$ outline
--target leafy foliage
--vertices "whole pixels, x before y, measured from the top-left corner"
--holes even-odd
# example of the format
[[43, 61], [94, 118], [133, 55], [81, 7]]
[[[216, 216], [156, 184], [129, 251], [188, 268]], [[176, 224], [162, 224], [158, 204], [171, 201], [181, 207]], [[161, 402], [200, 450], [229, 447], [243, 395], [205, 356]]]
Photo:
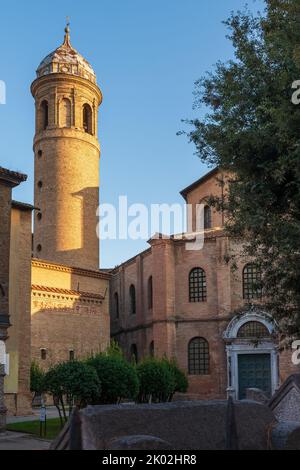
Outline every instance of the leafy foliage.
[[173, 395], [176, 388], [176, 379], [174, 373], [169, 364], [165, 359], [147, 358], [137, 366], [137, 371], [140, 384], [139, 397], [139, 402], [165, 402], [170, 401], [170, 399]]
[[32, 361], [31, 365], [30, 374], [30, 391], [36, 394], [37, 395], [41, 395], [45, 390], [45, 373], [41, 367], [36, 363]]
[[197, 82], [195, 92], [195, 106], [209, 108], [205, 118], [189, 121], [194, 129], [187, 135], [196, 147], [196, 152], [203, 162], [222, 168], [230, 177], [225, 182], [225, 199], [212, 198], [211, 202], [219, 209], [224, 210], [227, 216], [226, 230], [230, 236], [243, 243], [245, 256], [253, 258], [262, 271], [266, 306], [273, 314], [278, 323], [282, 335], [289, 341], [300, 333], [300, 252], [299, 248], [300, 232], [300, 107], [292, 103], [292, 83], [300, 79], [300, 2], [296, 0], [266, 0], [265, 14], [254, 16], [248, 11], [234, 13], [225, 23], [229, 30], [229, 36], [235, 51], [235, 59], [225, 63], [218, 63], [215, 69]]
[[105, 354], [99, 354], [92, 357], [87, 360], [87, 364], [95, 369], [102, 386], [101, 392], [95, 401], [99, 404], [111, 404], [118, 403], [123, 399], [135, 399], [138, 393], [139, 384], [135, 367], [130, 364], [118, 353], [114, 349], [113, 354], [110, 350]]
[[62, 420], [60, 406], [61, 405], [65, 422], [67, 420], [66, 409], [66, 404], [68, 403], [71, 410], [74, 404], [80, 408], [92, 404], [101, 392], [101, 385], [97, 375], [94, 369], [83, 362], [77, 361], [71, 361], [69, 362], [61, 363], [49, 369], [45, 376], [45, 390], [53, 396], [54, 403], [58, 409], [61, 420]]
[[173, 393], [186, 393], [188, 389], [188, 380], [186, 375], [178, 366], [175, 360], [168, 361], [170, 360], [165, 359], [166, 366], [168, 367], [173, 376], [175, 383], [175, 385]]

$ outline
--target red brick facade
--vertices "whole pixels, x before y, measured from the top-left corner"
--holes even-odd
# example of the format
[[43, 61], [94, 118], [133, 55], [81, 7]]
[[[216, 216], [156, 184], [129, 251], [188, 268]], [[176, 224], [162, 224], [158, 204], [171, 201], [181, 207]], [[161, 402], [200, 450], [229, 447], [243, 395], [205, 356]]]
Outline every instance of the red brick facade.
[[[229, 340], [225, 341], [223, 337], [230, 321], [234, 318], [237, 310], [245, 307], [246, 302], [243, 298], [243, 268], [247, 261], [241, 259], [237, 270], [233, 271], [225, 261], [226, 255], [237, 249], [222, 232], [223, 219], [220, 213], [213, 212], [211, 217], [212, 227], [205, 231], [205, 240], [203, 249], [196, 251], [186, 250], [186, 241], [173, 239], [154, 239], [149, 241], [151, 248], [113, 270], [111, 285], [111, 332], [129, 357], [135, 349], [139, 359], [150, 355], [154, 343], [154, 354], [159, 357], [165, 355], [176, 359], [180, 367], [189, 373], [188, 350], [190, 341], [194, 338], [204, 338], [209, 344], [209, 370], [206, 374], [189, 375], [189, 392], [203, 398], [221, 398], [231, 391], [228, 376], [226, 345], [236, 342]], [[181, 193], [189, 204], [201, 203], [212, 194], [223, 190], [218, 181], [223, 176], [215, 170]], [[189, 293], [189, 276], [192, 268], [201, 268], [205, 271], [206, 279], [207, 299], [202, 302], [190, 302]], [[291, 361], [291, 352], [286, 352], [280, 358], [280, 371], [277, 370], [277, 354], [274, 344], [273, 367], [273, 391], [285, 377], [296, 370]], [[131, 314], [130, 297], [130, 285], [135, 286], [136, 296], [136, 314]], [[153, 305], [149, 304], [149, 280], [152, 276], [153, 294]]]

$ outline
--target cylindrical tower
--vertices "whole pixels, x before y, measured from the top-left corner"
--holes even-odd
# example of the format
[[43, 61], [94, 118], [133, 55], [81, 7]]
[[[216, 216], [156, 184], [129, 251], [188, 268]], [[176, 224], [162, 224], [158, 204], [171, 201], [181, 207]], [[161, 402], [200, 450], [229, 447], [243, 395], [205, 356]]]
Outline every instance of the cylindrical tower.
[[34, 140], [35, 170], [35, 206], [40, 209], [35, 213], [34, 232], [34, 256], [57, 263], [89, 269], [99, 269], [99, 242], [97, 234], [97, 211], [99, 204], [99, 178], [100, 146], [97, 136], [98, 128], [98, 109], [102, 101], [102, 94], [96, 83], [96, 76], [91, 66], [70, 44], [69, 25], [65, 30], [64, 43], [42, 61], [37, 71], [37, 79], [31, 84], [31, 91], [35, 100], [36, 112], [36, 130]]

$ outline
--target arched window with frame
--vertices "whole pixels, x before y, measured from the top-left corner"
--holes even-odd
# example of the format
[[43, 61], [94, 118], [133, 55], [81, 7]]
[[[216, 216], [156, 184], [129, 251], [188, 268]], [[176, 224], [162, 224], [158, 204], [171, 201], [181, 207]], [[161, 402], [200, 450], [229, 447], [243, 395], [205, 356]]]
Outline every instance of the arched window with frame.
[[130, 287], [129, 291], [130, 303], [130, 313], [131, 315], [135, 315], [136, 313], [136, 290], [134, 285], [132, 284]]
[[72, 110], [71, 101], [67, 98], [63, 98], [60, 103], [59, 108], [59, 117], [60, 127], [65, 128], [70, 128], [72, 119], [71, 118]]
[[207, 300], [207, 290], [206, 273], [202, 268], [198, 267], [193, 269], [192, 269], [189, 275], [189, 300], [191, 303], [204, 302]]
[[150, 311], [153, 307], [153, 279], [151, 275], [148, 280], [148, 308]]
[[243, 298], [247, 300], [262, 299], [262, 279], [261, 272], [258, 266], [254, 263], [248, 263], [243, 270]]
[[210, 206], [206, 205], [204, 208], [204, 229], [211, 229], [212, 227], [212, 211]]
[[40, 106], [40, 130], [46, 130], [48, 126], [49, 122], [49, 107], [48, 102], [47, 100], [43, 100]]
[[93, 128], [92, 117], [93, 115], [91, 106], [89, 104], [85, 103], [83, 106], [83, 127], [85, 132], [91, 134], [92, 136], [93, 132]]
[[188, 349], [188, 365], [189, 375], [209, 375], [210, 371], [210, 364], [209, 345], [206, 339], [201, 337], [195, 337], [189, 342]]
[[115, 292], [114, 297], [114, 306], [115, 318], [119, 319], [119, 296], [117, 292]]

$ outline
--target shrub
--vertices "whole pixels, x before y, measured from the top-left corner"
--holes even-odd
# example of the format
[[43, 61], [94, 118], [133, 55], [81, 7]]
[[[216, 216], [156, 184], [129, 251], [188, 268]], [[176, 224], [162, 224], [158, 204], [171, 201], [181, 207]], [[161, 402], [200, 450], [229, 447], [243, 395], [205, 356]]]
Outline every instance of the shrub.
[[114, 340], [112, 340], [109, 346], [106, 351], [106, 355], [111, 356], [116, 356], [120, 358], [124, 358], [122, 349], [121, 348], [118, 343]]
[[75, 361], [71, 361], [69, 362], [61, 363], [49, 369], [45, 376], [45, 388], [53, 397], [54, 403], [58, 410], [61, 418], [60, 404], [62, 408], [64, 419], [67, 420], [66, 411], [66, 397], [71, 409], [74, 404], [75, 404], [81, 408], [94, 402], [101, 392], [101, 385], [97, 375], [94, 369], [83, 362]]
[[63, 386], [65, 393], [68, 397], [68, 399], [71, 404], [75, 404], [81, 408], [94, 402], [96, 398], [101, 392], [101, 385], [95, 370], [83, 362], [75, 361], [70, 361], [60, 365], [60, 373], [63, 378], [64, 376], [64, 382]]
[[101, 383], [101, 393], [97, 398], [96, 403], [101, 404], [113, 404], [118, 403], [123, 399], [135, 399], [138, 393], [139, 385], [136, 369], [123, 358], [121, 354], [111, 353], [109, 352], [105, 354], [99, 354], [89, 358], [86, 363], [94, 368]]
[[30, 372], [30, 390], [36, 395], [41, 395], [45, 390], [45, 373], [36, 362], [32, 362]]
[[166, 360], [162, 360], [154, 358], [147, 358], [137, 366], [137, 371], [140, 384], [139, 398], [139, 402], [145, 403], [146, 402], [167, 402], [173, 394], [176, 387], [176, 384], [174, 375], [170, 369], [169, 365]]
[[172, 395], [177, 392], [180, 393], [186, 393], [188, 389], [188, 380], [186, 375], [178, 366], [175, 360], [170, 361], [166, 359], [164, 359], [166, 365], [169, 369], [173, 376], [175, 383], [175, 387], [173, 392]]

